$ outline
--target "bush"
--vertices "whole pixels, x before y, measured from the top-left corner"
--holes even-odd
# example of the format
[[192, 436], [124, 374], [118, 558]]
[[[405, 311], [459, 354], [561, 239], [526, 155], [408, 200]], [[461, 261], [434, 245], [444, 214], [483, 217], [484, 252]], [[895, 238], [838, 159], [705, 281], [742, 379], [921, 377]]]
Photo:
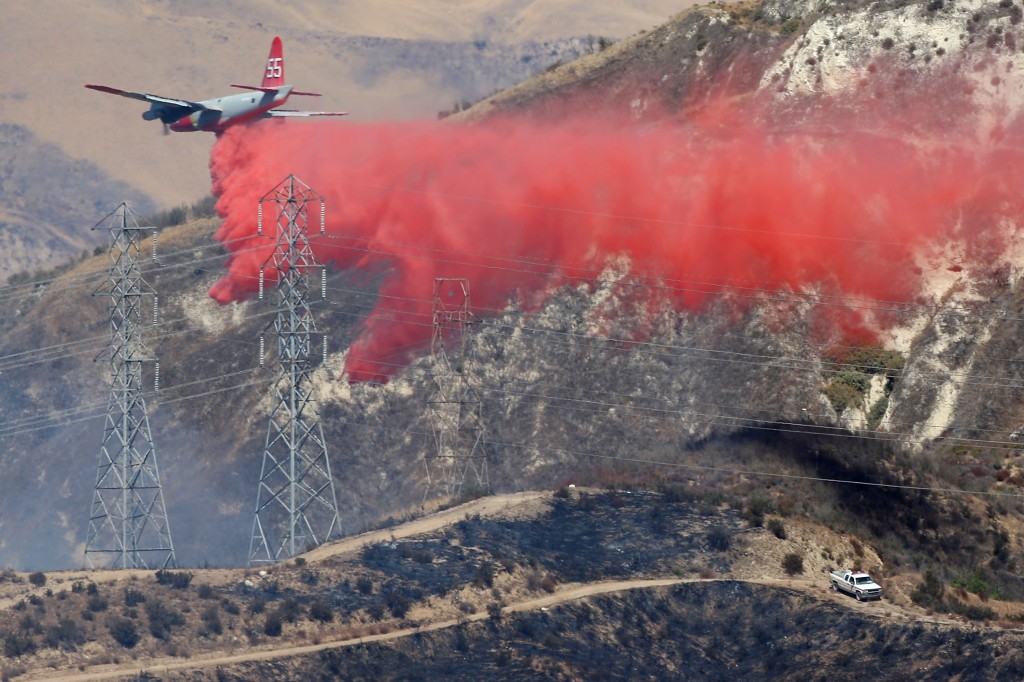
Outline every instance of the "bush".
[[799, 573], [803, 573], [803, 559], [801, 555], [794, 553], [787, 553], [782, 560], [782, 566], [786, 573], [791, 576]]
[[28, 579], [31, 584], [38, 587], [45, 585], [47, 580], [46, 575], [42, 572], [34, 572], [29, 575]]
[[28, 655], [34, 652], [36, 648], [36, 644], [31, 635], [25, 632], [11, 632], [4, 639], [4, 654], [9, 658], [13, 658], [24, 655]]
[[731, 546], [731, 536], [728, 530], [722, 526], [713, 526], [707, 533], [706, 537], [709, 548], [716, 551], [728, 551]]
[[963, 616], [971, 620], [992, 620], [996, 618], [996, 614], [993, 608], [980, 605], [968, 605], [954, 600], [955, 604], [951, 605], [951, 609]]
[[133, 622], [129, 619], [115, 616], [107, 620], [107, 626], [112, 636], [116, 642], [125, 648], [131, 649], [139, 642], [140, 636]]
[[412, 603], [409, 597], [398, 589], [390, 589], [385, 596], [385, 603], [392, 616], [396, 618], [403, 618], [409, 611]]
[[317, 600], [311, 603], [309, 607], [309, 615], [311, 619], [320, 622], [330, 622], [334, 620], [334, 615], [329, 605], [322, 601]]
[[169, 636], [170, 632], [173, 627], [183, 625], [185, 621], [182, 614], [166, 606], [163, 602], [158, 599], [151, 599], [146, 602], [146, 610], [149, 621], [149, 629], [153, 637], [166, 640]]
[[283, 626], [283, 622], [281, 617], [276, 611], [268, 614], [265, 620], [263, 630], [265, 635], [272, 637], [277, 637], [281, 635]]
[[146, 601], [145, 593], [131, 588], [125, 588], [124, 602], [125, 606], [131, 608], [143, 603]]
[[789, 36], [796, 32], [800, 28], [802, 23], [800, 19], [796, 18], [790, 18], [781, 25], [780, 32], [785, 36]]
[[69, 650], [76, 650], [77, 646], [84, 643], [86, 639], [85, 635], [80, 626], [73, 620], [66, 618], [61, 618], [56, 625], [50, 626], [46, 631], [44, 639], [46, 646], [53, 648], [63, 648]]
[[96, 594], [89, 597], [87, 603], [87, 608], [93, 612], [101, 612], [107, 610], [108, 605], [107, 599], [101, 595]]
[[743, 515], [745, 520], [753, 527], [762, 527], [764, 523], [764, 518], [766, 514], [773, 511], [774, 507], [770, 499], [763, 493], [759, 491], [751, 495], [747, 502]]
[[283, 600], [278, 606], [276, 612], [282, 620], [291, 623], [296, 622], [301, 615], [301, 611], [299, 603], [295, 598]]
[[193, 577], [191, 573], [165, 570], [162, 569], [157, 571], [155, 575], [158, 584], [167, 585], [176, 589], [186, 589], [190, 584]]
[[767, 522], [767, 529], [779, 539], [787, 539], [787, 533], [783, 522], [780, 519], [774, 518]]
[[476, 587], [483, 588], [488, 588], [493, 587], [493, 583], [496, 572], [495, 564], [487, 559], [479, 565], [476, 577], [474, 579], [473, 583]]
[[938, 576], [930, 569], [925, 572], [923, 580], [911, 594], [911, 600], [916, 604], [923, 607], [935, 610], [939, 610], [945, 607], [945, 588]]
[[260, 596], [254, 599], [250, 604], [250, 613], [254, 615], [258, 615], [264, 611], [266, 606], [266, 599]]
[[376, 601], [367, 606], [367, 613], [371, 620], [377, 621], [383, 617], [385, 612], [385, 607], [383, 603], [384, 602]]
[[217, 597], [212, 587], [208, 584], [201, 584], [198, 588], [197, 593], [200, 598], [205, 599], [213, 599]]
[[205, 628], [207, 634], [220, 635], [223, 631], [223, 629], [219, 614], [219, 610], [216, 604], [210, 604], [203, 612], [201, 618], [204, 624]]
[[369, 578], [365, 576], [359, 576], [356, 581], [356, 587], [359, 592], [364, 595], [370, 595], [373, 591], [373, 581]]

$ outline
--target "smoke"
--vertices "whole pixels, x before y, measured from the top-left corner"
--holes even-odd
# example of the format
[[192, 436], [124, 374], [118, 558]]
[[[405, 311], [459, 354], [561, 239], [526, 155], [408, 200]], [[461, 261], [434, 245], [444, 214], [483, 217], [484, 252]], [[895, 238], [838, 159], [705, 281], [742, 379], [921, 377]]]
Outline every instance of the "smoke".
[[[732, 293], [736, 298], [810, 289], [839, 297], [911, 301], [920, 285], [909, 254], [923, 244], [945, 240], [977, 217], [1020, 210], [1004, 150], [979, 144], [950, 144], [938, 132], [908, 140], [851, 129], [850, 121], [832, 121], [827, 134], [774, 130], [744, 122], [734, 109], [710, 107], [697, 119], [641, 125], [581, 114], [548, 124], [511, 118], [466, 126], [428, 122], [361, 124], [329, 122], [268, 122], [228, 130], [213, 147], [211, 170], [223, 224], [216, 235], [232, 252], [225, 275], [209, 292], [221, 304], [242, 299], [256, 291], [259, 268], [273, 250], [270, 237], [255, 238], [257, 200], [292, 173], [326, 198], [328, 240], [316, 240], [316, 257], [341, 268], [384, 274], [380, 298], [350, 350], [345, 371], [351, 381], [386, 380], [430, 342], [433, 280], [438, 277], [469, 279], [475, 312], [499, 311], [512, 299], [536, 309], [559, 285], [593, 279], [613, 259], [627, 256], [634, 279], [651, 298], [665, 297], [678, 309], [697, 310], [712, 297]], [[828, 319], [840, 334], [861, 334], [880, 319], [857, 305], [834, 308]]]

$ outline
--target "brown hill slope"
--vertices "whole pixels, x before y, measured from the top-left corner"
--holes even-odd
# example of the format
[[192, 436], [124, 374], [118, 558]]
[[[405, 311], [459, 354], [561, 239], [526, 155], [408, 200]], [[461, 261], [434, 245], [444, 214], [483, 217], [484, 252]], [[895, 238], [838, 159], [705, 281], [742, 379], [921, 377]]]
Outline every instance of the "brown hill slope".
[[[88, 4], [44, 0], [33, 4], [17, 3], [5, 9], [5, 24], [14, 28], [0, 45], [0, 60], [19, 65], [8, 74], [0, 100], [0, 121], [20, 124], [73, 157], [89, 159], [112, 177], [132, 184], [165, 206], [194, 201], [209, 191], [207, 156], [211, 140], [204, 135], [163, 137], [139, 118], [143, 105], [83, 90], [82, 84], [96, 82], [175, 97], [202, 99], [226, 92], [228, 84], [258, 79], [271, 38], [278, 33], [284, 38], [289, 77], [303, 89], [324, 93], [322, 108], [353, 110], [353, 120], [433, 115], [461, 98], [476, 97], [529, 75], [510, 46], [523, 46], [523, 54], [538, 55], [542, 44], [592, 34], [619, 38], [657, 23], [687, 4], [687, 0], [649, 0], [619, 4], [595, 12], [591, 3], [566, 0], [522, 3], [498, 0], [452, 3], [406, 0], [376, 3], [329, 3], [307, 0], [297, 3], [178, 2], [171, 5], [155, 1]], [[453, 69], [488, 74], [478, 81], [444, 75]], [[481, 50], [491, 63], [471, 66], [466, 59]], [[557, 54], [571, 47], [547, 45]], [[445, 53], [457, 45], [456, 55]]]
[[[95, 680], [134, 676], [195, 680], [300, 679], [335, 676], [347, 679], [446, 679], [517, 678], [589, 679], [662, 678], [734, 679], [739, 670], [745, 679], [783, 674], [809, 677], [824, 670], [833, 679], [861, 679], [913, 668], [917, 679], [945, 679], [962, 672], [1006, 679], [1021, 673], [1020, 631], [970, 625], [911, 606], [900, 586], [917, 581], [916, 572], [883, 567], [871, 547], [809, 523], [773, 518], [774, 533], [742, 522], [734, 511], [685, 502], [672, 495], [564, 489], [558, 493], [532, 493], [484, 499], [386, 531], [323, 546], [313, 553], [267, 570], [201, 570], [190, 572], [72, 572], [30, 576], [5, 573], [0, 586], [0, 636], [4, 643], [4, 675], [19, 679]], [[834, 561], [850, 561], [859, 548], [864, 565], [882, 580], [888, 596], [881, 602], [862, 604], [827, 590], [824, 570]], [[791, 553], [803, 558], [802, 570], [788, 575], [780, 558]], [[1005, 617], [1016, 611], [999, 606]]]

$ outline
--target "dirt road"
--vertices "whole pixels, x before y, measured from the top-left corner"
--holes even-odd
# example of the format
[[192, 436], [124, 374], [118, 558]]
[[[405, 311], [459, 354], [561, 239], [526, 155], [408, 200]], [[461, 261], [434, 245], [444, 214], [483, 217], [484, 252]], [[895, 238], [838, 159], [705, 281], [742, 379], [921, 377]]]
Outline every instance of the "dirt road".
[[399, 526], [365, 533], [322, 546], [302, 555], [309, 562], [319, 561], [329, 557], [357, 550], [366, 545], [395, 538], [403, 538], [431, 532], [452, 524], [468, 516], [476, 515], [487, 516], [507, 511], [541, 499], [548, 499], [552, 496], [551, 492], [530, 491], [511, 494], [484, 497], [456, 507], [405, 523]]
[[[98, 670], [72, 673], [64, 672], [48, 676], [45, 671], [30, 674], [23, 679], [68, 682], [81, 682], [112, 679], [125, 676], [140, 676], [144, 673], [158, 676], [169, 672], [229, 665], [246, 662], [264, 661], [314, 653], [330, 649], [393, 640], [423, 632], [430, 632], [456, 626], [461, 623], [478, 621], [490, 617], [485, 613], [477, 613], [462, 618], [439, 621], [414, 628], [401, 629], [387, 633], [312, 645], [295, 646], [264, 650], [251, 650], [244, 653], [227, 655], [213, 655], [186, 660], [172, 659], [136, 662], [131, 665], [111, 666]], [[673, 585], [688, 581], [684, 579], [653, 579], [651, 580], [616, 581], [578, 585], [568, 585], [551, 594], [506, 606], [503, 612], [518, 612], [534, 610], [595, 595]]]

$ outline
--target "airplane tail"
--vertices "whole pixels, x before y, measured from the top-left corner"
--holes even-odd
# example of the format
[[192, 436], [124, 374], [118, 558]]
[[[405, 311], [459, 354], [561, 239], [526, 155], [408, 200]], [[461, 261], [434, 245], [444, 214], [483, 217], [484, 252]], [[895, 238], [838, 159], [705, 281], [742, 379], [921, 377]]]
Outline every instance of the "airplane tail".
[[272, 43], [270, 52], [267, 60], [265, 73], [262, 83], [262, 88], [279, 88], [285, 85], [284, 63], [282, 42], [280, 37], [275, 37]]
[[[266, 68], [261, 86], [254, 86], [237, 84], [231, 86], [243, 89], [275, 93], [286, 85], [284, 68], [283, 47], [280, 37], [274, 37], [267, 61]], [[321, 96], [317, 93], [291, 90], [289, 95], [314, 96]]]

